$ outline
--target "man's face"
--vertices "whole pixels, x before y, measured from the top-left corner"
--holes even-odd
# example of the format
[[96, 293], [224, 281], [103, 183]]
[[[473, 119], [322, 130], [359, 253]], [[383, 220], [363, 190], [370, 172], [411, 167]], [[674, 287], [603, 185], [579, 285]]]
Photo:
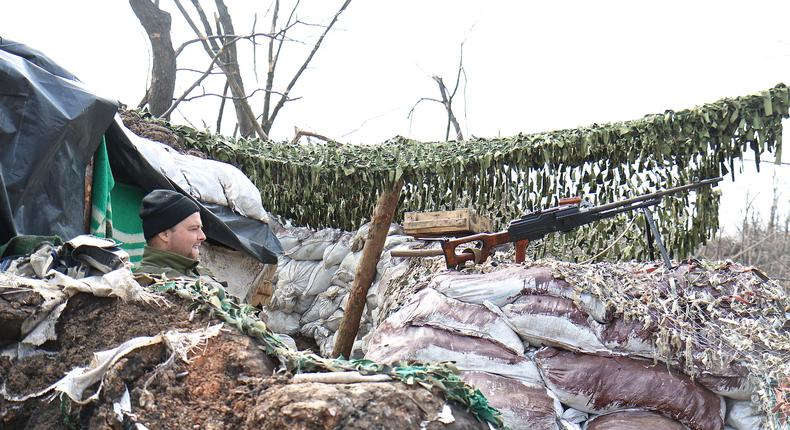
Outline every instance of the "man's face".
[[202, 224], [199, 212], [195, 212], [170, 229], [166, 231], [168, 239], [166, 243], [166, 250], [177, 254], [197, 260], [199, 256], [199, 247], [206, 238], [202, 228]]

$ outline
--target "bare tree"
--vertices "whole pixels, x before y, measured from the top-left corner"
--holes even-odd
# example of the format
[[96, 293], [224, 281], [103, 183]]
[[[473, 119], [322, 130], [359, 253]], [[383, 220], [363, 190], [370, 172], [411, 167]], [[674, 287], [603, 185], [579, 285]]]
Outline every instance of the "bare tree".
[[148, 104], [150, 110], [153, 115], [166, 117], [173, 98], [176, 80], [176, 56], [171, 39], [171, 18], [170, 14], [158, 8], [158, 0], [153, 3], [149, 0], [129, 0], [130, 6], [148, 35], [152, 49], [153, 64], [150, 85], [141, 104]]
[[[297, 82], [308, 67], [323, 41], [351, 0], [345, 0], [328, 24], [322, 27], [323, 31], [310, 52], [282, 91], [275, 90], [274, 85], [278, 62], [290, 30], [297, 25], [310, 25], [299, 20], [295, 15], [300, 3], [296, 0], [285, 22], [280, 26], [280, 0], [274, 0], [271, 13], [270, 33], [256, 33], [254, 24], [250, 34], [237, 34], [231, 14], [223, 0], [213, 0], [216, 11], [213, 24], [209, 20], [208, 15], [199, 0], [190, 0], [192, 11], [188, 11], [181, 0], [173, 0], [176, 7], [197, 38], [186, 42], [174, 52], [176, 57], [190, 44], [199, 43], [212, 61], [209, 65], [192, 84], [188, 86], [188, 90], [173, 102], [173, 90], [166, 108], [158, 111], [157, 115], [172, 112], [179, 103], [206, 96], [218, 97], [222, 100], [218, 108], [217, 129], [219, 133], [226, 100], [231, 100], [235, 109], [238, 131], [242, 136], [256, 136], [266, 140], [277, 116], [287, 102], [299, 99], [290, 95]], [[252, 43], [254, 57], [259, 44], [256, 40], [261, 37], [268, 38], [267, 76], [264, 88], [257, 88], [250, 93], [246, 92], [241, 65], [238, 58], [237, 46], [240, 41], [248, 41]], [[192, 94], [216, 68], [225, 76], [224, 90], [220, 93], [204, 91], [196, 96]], [[259, 92], [263, 92], [263, 107], [260, 115], [256, 115], [251, 104], [251, 97]], [[150, 0], [130, 0], [130, 3], [137, 2], [150, 3]], [[160, 62], [160, 57], [154, 55], [154, 64]]]
[[445, 140], [449, 140], [450, 127], [453, 126], [456, 134], [456, 140], [460, 141], [464, 140], [460, 125], [453, 111], [452, 104], [460, 86], [463, 75], [465, 85], [466, 79], [465, 70], [463, 66], [463, 47], [464, 43], [461, 43], [459, 65], [457, 70], [456, 81], [451, 93], [443, 81], [443, 78], [437, 75], [433, 75], [432, 78], [438, 85], [441, 99], [425, 97], [419, 99], [409, 112], [408, 117], [412, 116], [416, 107], [423, 101], [430, 101], [442, 104], [446, 111], [447, 115], [447, 122], [445, 136]]

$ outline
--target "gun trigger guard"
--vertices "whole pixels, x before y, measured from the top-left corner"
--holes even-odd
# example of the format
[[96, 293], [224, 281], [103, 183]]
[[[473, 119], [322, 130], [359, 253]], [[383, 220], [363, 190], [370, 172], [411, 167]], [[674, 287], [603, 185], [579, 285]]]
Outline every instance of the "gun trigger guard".
[[482, 263], [482, 253], [481, 249], [477, 248], [466, 248], [461, 252], [468, 253], [472, 253], [474, 256], [474, 260], [473, 260], [475, 264], [479, 264]]

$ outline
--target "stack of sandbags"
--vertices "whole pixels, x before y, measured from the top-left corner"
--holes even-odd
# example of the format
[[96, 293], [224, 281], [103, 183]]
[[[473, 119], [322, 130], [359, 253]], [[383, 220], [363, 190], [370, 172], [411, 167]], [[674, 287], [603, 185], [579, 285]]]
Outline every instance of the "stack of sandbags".
[[[274, 331], [291, 335], [299, 334], [314, 339], [323, 355], [330, 355], [336, 333], [344, 315], [348, 294], [352, 286], [369, 228], [367, 224], [352, 234], [335, 229], [327, 229], [315, 231], [308, 228], [283, 228], [276, 233], [284, 249], [284, 255], [279, 261], [277, 279], [271, 301], [262, 312], [261, 317]], [[368, 335], [372, 328], [373, 313], [378, 305], [378, 281], [380, 274], [389, 268], [394, 262], [388, 251], [396, 246], [409, 242], [411, 238], [403, 235], [400, 227], [394, 224], [390, 228], [383, 254], [378, 264], [376, 277], [368, 292], [368, 302], [362, 317], [358, 338]], [[362, 343], [358, 343], [355, 349], [359, 356]]]
[[[436, 265], [415, 262], [384, 281], [388, 296], [381, 309], [390, 314], [380, 323], [369, 340], [366, 357], [387, 362], [400, 360], [455, 361], [463, 377], [471, 380], [503, 413], [507, 424], [517, 429], [524, 416], [545, 413], [546, 402], [516, 402], [519, 383], [541, 388], [561, 401], [561, 407], [555, 414], [564, 428], [575, 425], [592, 429], [760, 429], [767, 417], [754, 402], [758, 395], [743, 361], [711, 355], [707, 349], [717, 337], [706, 325], [692, 321], [685, 326], [709, 343], [696, 344], [691, 340], [669, 337], [670, 354], [666, 355], [666, 327], [679, 319], [661, 320], [664, 305], [668, 315], [689, 315], [712, 320], [734, 308], [740, 312], [762, 312], [771, 327], [782, 327], [788, 316], [781, 311], [787, 300], [746, 269], [728, 266], [714, 269], [690, 263], [668, 272], [650, 265], [575, 265], [550, 261], [532, 265], [488, 264], [462, 270], [436, 270]], [[523, 341], [523, 354], [498, 328], [502, 322]], [[767, 332], [774, 345], [786, 345], [787, 333]], [[714, 313], [702, 314], [704, 307], [680, 312], [676, 307], [689, 305], [708, 307], [721, 306]], [[467, 306], [475, 306], [474, 318], [466, 320], [458, 314]], [[525, 369], [535, 365], [541, 370], [539, 379]], [[614, 276], [622, 289], [616, 290], [605, 276]], [[738, 305], [761, 307], [757, 311], [728, 304], [735, 299]], [[408, 294], [398, 294], [391, 286], [400, 284]], [[741, 354], [749, 354], [749, 344], [744, 342]], [[752, 295], [750, 285], [762, 289]], [[401, 301], [403, 296], [413, 296], [412, 300]], [[735, 316], [724, 322], [732, 326]], [[751, 328], [757, 321], [746, 320]], [[657, 301], [658, 308], [646, 306]]]
[[395, 363], [406, 360], [413, 360], [425, 362], [453, 361], [464, 381], [478, 387], [491, 403], [502, 412], [506, 424], [514, 429], [558, 429], [563, 411], [557, 399], [545, 387], [534, 362], [524, 354], [524, 346], [505, 320], [482, 305], [465, 303], [447, 297], [433, 289], [427, 288], [417, 293], [410, 302], [384, 320], [376, 329], [370, 338], [365, 358], [384, 363]]

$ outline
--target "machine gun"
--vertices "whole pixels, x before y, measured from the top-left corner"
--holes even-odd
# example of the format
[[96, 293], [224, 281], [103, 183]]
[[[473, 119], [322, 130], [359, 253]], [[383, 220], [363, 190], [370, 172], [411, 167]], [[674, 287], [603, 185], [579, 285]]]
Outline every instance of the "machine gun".
[[[652, 233], [659, 245], [665, 264], [672, 266], [648, 207], [656, 205], [666, 196], [719, 183], [723, 178], [718, 177], [631, 198], [625, 200], [592, 207], [578, 197], [561, 199], [557, 206], [528, 213], [510, 222], [507, 230], [495, 233], [481, 233], [463, 237], [448, 239], [425, 239], [427, 240], [440, 240], [442, 249], [413, 250], [393, 250], [391, 256], [405, 257], [444, 255], [448, 268], [459, 268], [471, 260], [475, 265], [484, 262], [490, 255], [494, 247], [511, 242], [515, 245], [515, 259], [519, 264], [525, 260], [526, 249], [530, 242], [539, 239], [552, 232], [568, 232], [580, 226], [611, 217], [624, 212], [642, 209], [651, 228]], [[477, 242], [477, 247], [467, 248], [457, 251], [458, 245]]]

